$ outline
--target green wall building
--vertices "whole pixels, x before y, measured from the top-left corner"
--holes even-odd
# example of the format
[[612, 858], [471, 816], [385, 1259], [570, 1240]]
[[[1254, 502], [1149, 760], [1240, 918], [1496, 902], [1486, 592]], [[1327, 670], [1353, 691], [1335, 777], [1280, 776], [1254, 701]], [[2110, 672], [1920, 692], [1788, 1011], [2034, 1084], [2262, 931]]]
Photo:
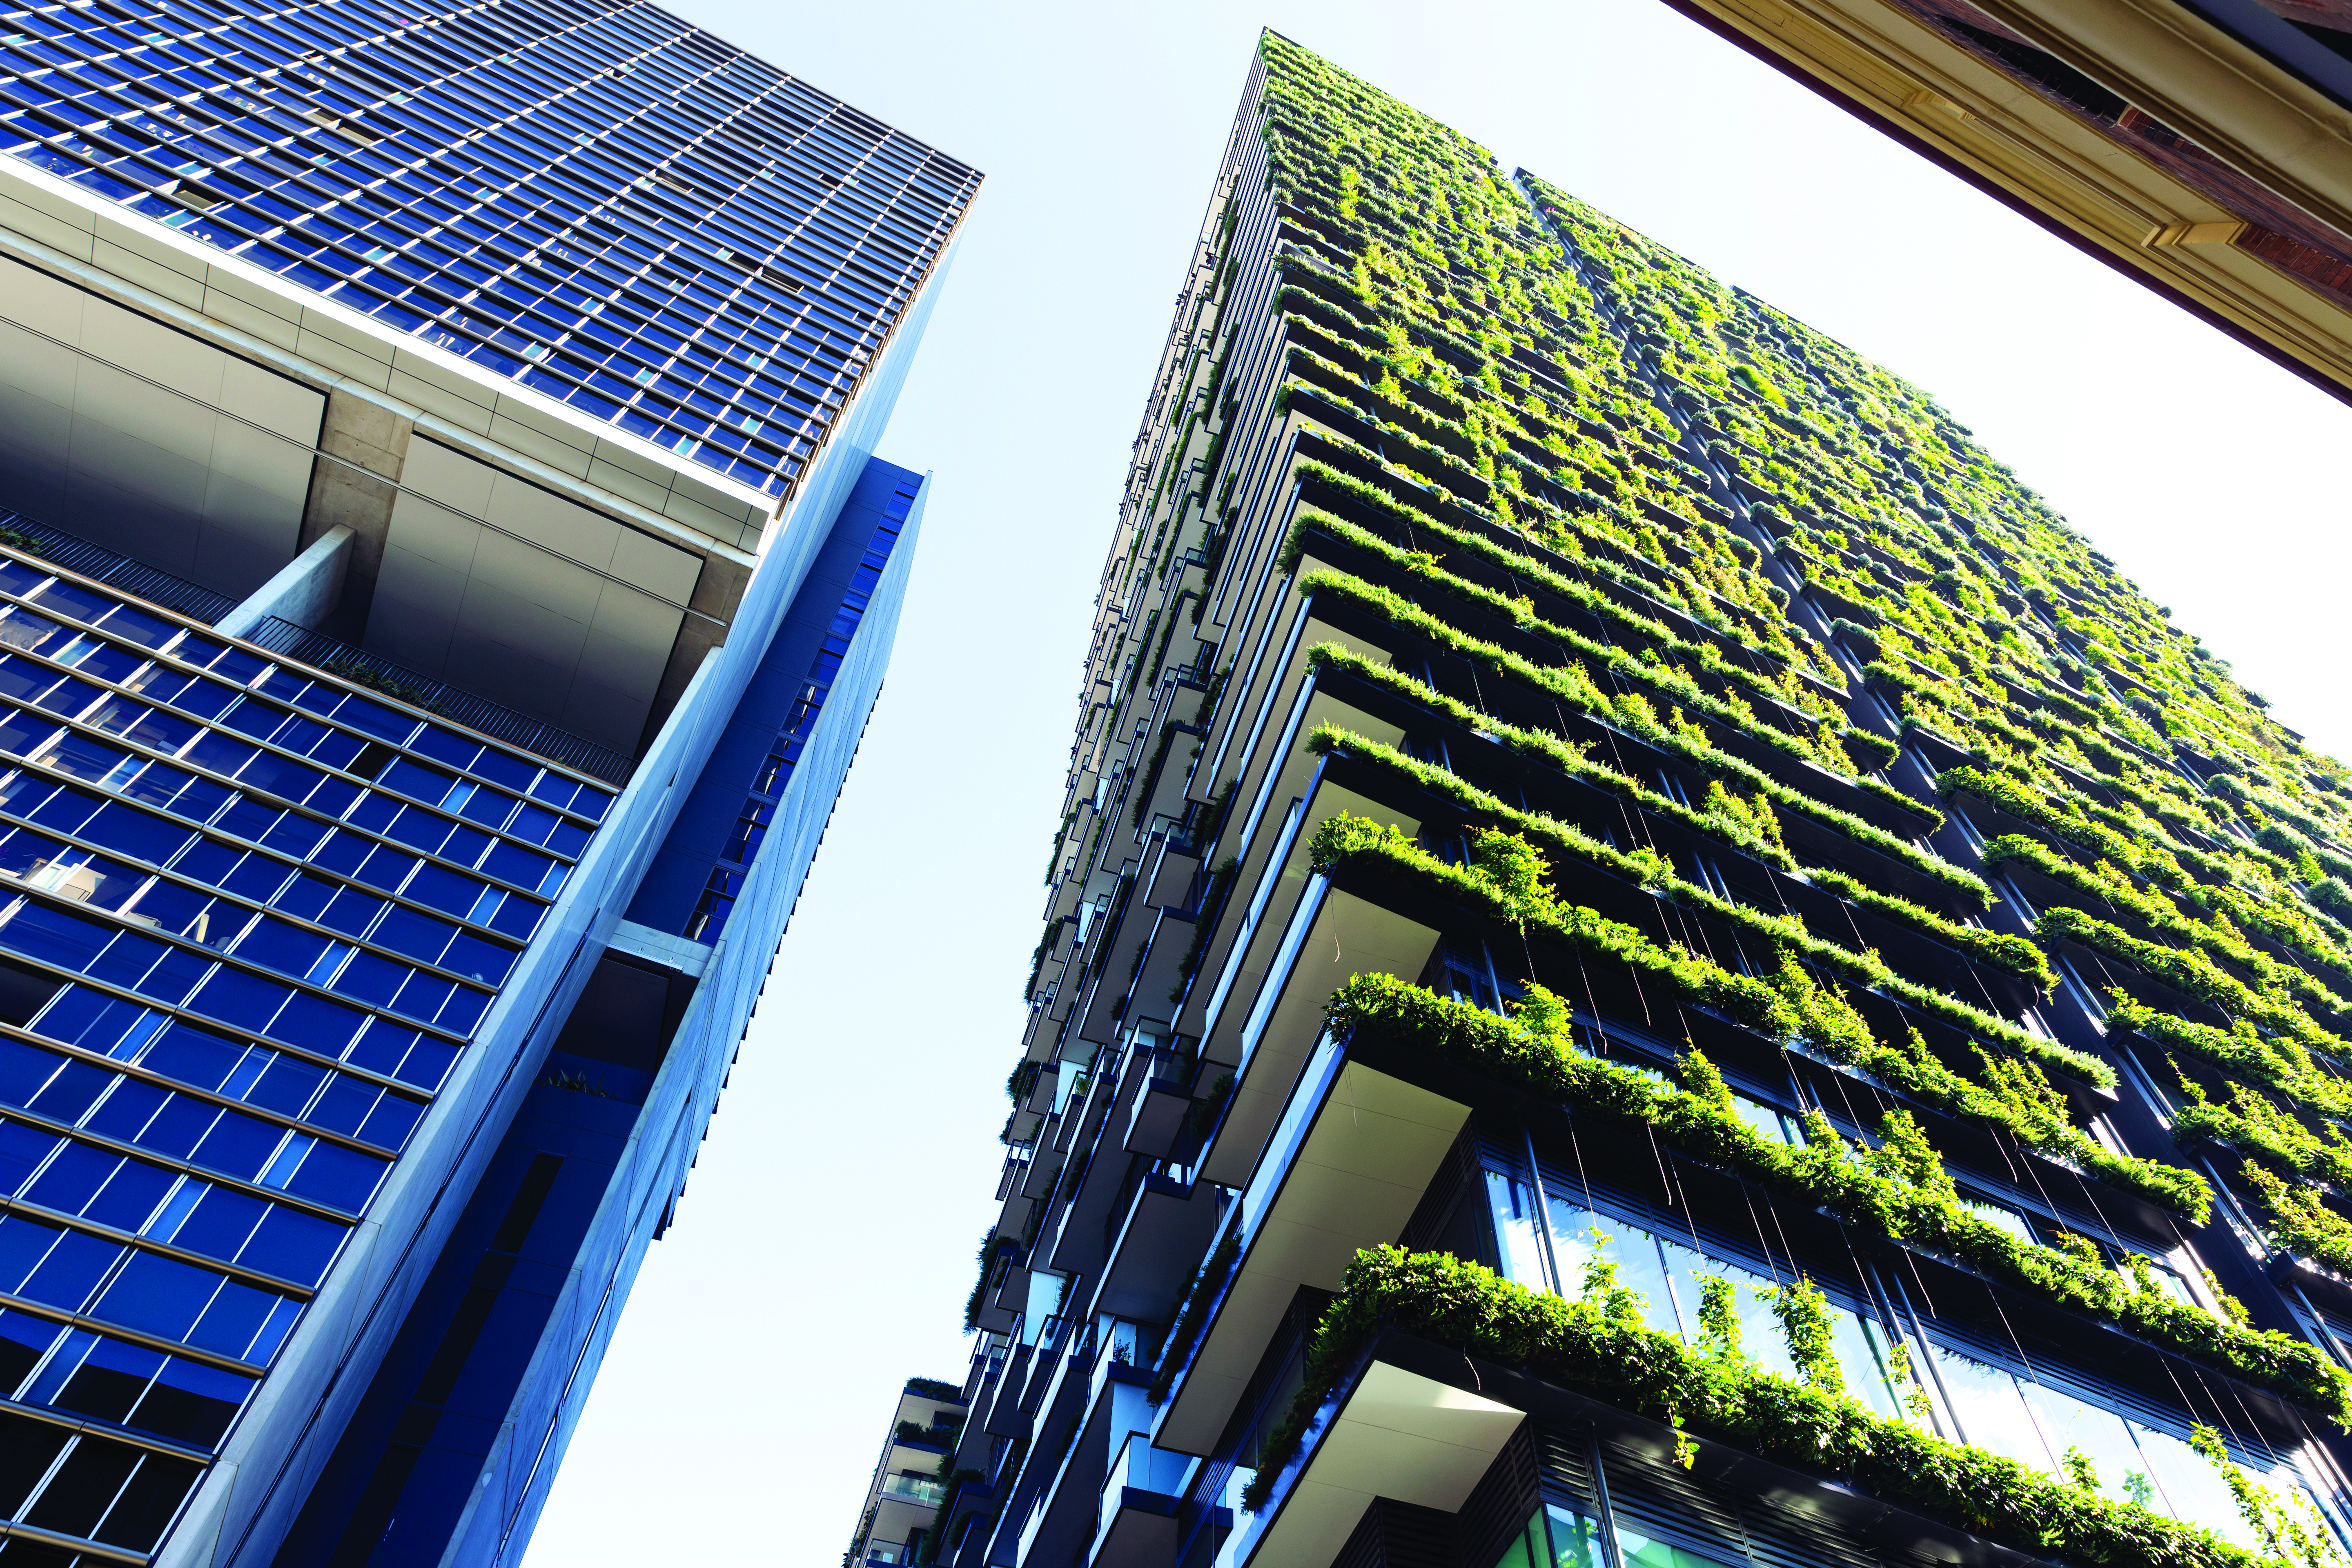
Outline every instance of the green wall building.
[[1003, 1136], [1008, 1152], [968, 1315], [975, 1346], [951, 1453], [896, 1449], [937, 1510], [902, 1540], [863, 1531], [854, 1560], [1053, 1568], [1494, 1568], [2342, 1562], [2352, 1299], [2352, 793], [2340, 764], [2315, 753], [1925, 393], [1365, 83], [1270, 34], [1253, 68], [1143, 418], [1102, 591]]

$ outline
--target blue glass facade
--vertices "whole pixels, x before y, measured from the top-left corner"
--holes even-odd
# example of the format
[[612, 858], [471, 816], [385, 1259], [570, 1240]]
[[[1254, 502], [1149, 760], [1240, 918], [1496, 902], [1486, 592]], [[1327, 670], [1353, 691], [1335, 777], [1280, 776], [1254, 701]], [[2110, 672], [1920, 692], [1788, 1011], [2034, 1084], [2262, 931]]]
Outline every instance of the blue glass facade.
[[920, 522], [924, 479], [874, 459], [978, 174], [656, 9], [553, 0], [468, 8], [78, 1], [0, 14], [0, 1558], [187, 1564], [515, 1561], [521, 1553], [645, 1251], [667, 1224], [883, 679]]
[[[624, 1295], [645, 1241], [663, 1228], [685, 1171], [631, 1154], [675, 1137], [688, 1159], [709, 1109], [696, 1059], [725, 1068], [745, 1021], [727, 998], [763, 977], [780, 917], [750, 884], [797, 890], [880, 682], [919, 520], [922, 477], [877, 461], [868, 464], [631, 907], [629, 920], [662, 932], [686, 926], [695, 947], [712, 950], [693, 974], [661, 961], [675, 950], [607, 951], [547, 1058], [277, 1561], [285, 1564], [436, 1562], [460, 1533], [470, 1562], [520, 1553], [559, 1457], [563, 1383], [541, 1390], [547, 1407], [502, 1443], [500, 1428], [535, 1363], [572, 1366], [580, 1351], [566, 1340], [569, 1269], [598, 1259], [598, 1301]], [[698, 889], [719, 837], [719, 862], [735, 893], [714, 918]], [[755, 903], [744, 942], [720, 942], [735, 900], [751, 891]], [[747, 793], [761, 808], [759, 832], [744, 835], [736, 806]], [[483, 1491], [506, 1507], [467, 1507]]]
[[[922, 477], [867, 459], [734, 693], [708, 677], [665, 736], [679, 758], [706, 753], [690, 790], [614, 788], [289, 662], [10, 546], [0, 557], [0, 1508], [21, 1535], [151, 1553], [241, 1427], [257, 1392], [331, 1382], [331, 1333], [295, 1340], [358, 1233], [381, 1226], [401, 1184], [447, 1184], [461, 1207], [408, 1304], [384, 1318], [385, 1346], [348, 1426], [305, 1424], [330, 1458], [238, 1543], [201, 1542], [190, 1560], [343, 1563], [433, 1560], [462, 1529], [490, 1556], [521, 1548], [630, 1278], [667, 1218], [879, 688], [919, 526]], [[433, 1148], [405, 1162], [448, 1086], [519, 1089], [512, 1116], [475, 1115], [496, 1146], [474, 1174]], [[541, 1430], [527, 1447], [493, 1442], [533, 1402]], [[612, 820], [639, 852], [587, 864]], [[590, 1316], [566, 1311], [586, 1268], [604, 1275]], [[537, 1011], [499, 1014], [500, 989], [520, 973]], [[273, 1432], [239, 1458], [285, 1461]], [[570, 949], [560, 974], [544, 966], [549, 932]]]
[[12, 550], [0, 563], [0, 677], [12, 700], [0, 723], [0, 967], [8, 999], [0, 1005], [0, 1386], [12, 1403], [6, 1511], [34, 1528], [148, 1551], [292, 1331], [445, 1082], [614, 800], [609, 787], [230, 643]]
[[277, 8], [206, 0], [91, 0], [0, 13], [0, 149], [116, 204], [759, 491], [775, 495], [792, 482], [934, 265], [979, 182], [978, 173], [652, 6], [545, 0], [447, 10], [360, 3]]

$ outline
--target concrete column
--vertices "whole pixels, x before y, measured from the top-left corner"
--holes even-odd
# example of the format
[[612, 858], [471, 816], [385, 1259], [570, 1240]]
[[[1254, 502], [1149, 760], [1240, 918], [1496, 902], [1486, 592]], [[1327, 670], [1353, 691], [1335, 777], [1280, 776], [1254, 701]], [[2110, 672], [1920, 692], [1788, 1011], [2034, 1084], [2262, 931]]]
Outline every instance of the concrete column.
[[274, 617], [314, 629], [340, 605], [355, 534], [350, 527], [337, 524], [215, 625], [215, 629], [227, 636], [249, 637], [265, 618]]
[[299, 537], [305, 552], [337, 528], [348, 529], [352, 538], [344, 552], [340, 602], [325, 612], [314, 628], [357, 647], [362, 640], [413, 428], [412, 421], [379, 405], [340, 389], [330, 393]]

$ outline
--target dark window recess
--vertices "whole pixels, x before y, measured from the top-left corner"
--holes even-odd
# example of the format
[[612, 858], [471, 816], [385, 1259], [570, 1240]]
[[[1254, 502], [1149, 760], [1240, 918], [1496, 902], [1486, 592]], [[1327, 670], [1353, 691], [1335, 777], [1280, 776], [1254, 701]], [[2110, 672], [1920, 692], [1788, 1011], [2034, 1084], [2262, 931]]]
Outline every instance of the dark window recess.
[[740, 892], [746, 874], [764, 840], [789, 780], [814, 728], [835, 676], [876, 590], [903, 524], [903, 510], [878, 524], [809, 669], [802, 692], [757, 773], [729, 841], [681, 934], [693, 941], [715, 944]]
[[373, 781], [399, 753], [393, 748], [381, 742], [370, 742], [352, 763], [349, 771], [361, 777]]
[[60, 981], [6, 960], [0, 960], [0, 1020], [21, 1027], [30, 1021], [62, 986]]
[[379, 1462], [330, 1561], [331, 1568], [363, 1568], [389, 1530], [395, 1506], [422, 1452], [419, 1447], [396, 1444], [388, 1447]]

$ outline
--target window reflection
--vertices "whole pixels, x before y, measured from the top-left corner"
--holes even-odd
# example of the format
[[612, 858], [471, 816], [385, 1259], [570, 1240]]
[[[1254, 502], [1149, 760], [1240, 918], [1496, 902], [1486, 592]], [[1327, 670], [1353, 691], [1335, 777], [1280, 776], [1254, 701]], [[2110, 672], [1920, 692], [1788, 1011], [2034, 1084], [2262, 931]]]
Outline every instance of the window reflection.
[[[1597, 1521], [1558, 1504], [1547, 1504], [1507, 1545], [1493, 1568], [1605, 1568], [1606, 1559]], [[1621, 1531], [1621, 1542], [1628, 1539]]]
[[[1644, 1326], [1694, 1342], [1699, 1337], [1703, 1276], [1718, 1276], [1732, 1284], [1744, 1352], [1762, 1368], [1797, 1381], [1799, 1374], [1768, 1294], [1780, 1282], [1730, 1262], [1706, 1256], [1683, 1241], [1594, 1212], [1557, 1193], [1550, 1193], [1547, 1231], [1539, 1233], [1536, 1224], [1537, 1200], [1532, 1185], [1490, 1167], [1485, 1174], [1503, 1273], [1517, 1282], [1575, 1298], [1583, 1293], [1595, 1268], [1614, 1267], [1616, 1286], [1635, 1294]], [[1849, 1392], [1883, 1418], [1903, 1416], [1902, 1392], [1911, 1386], [1894, 1341], [1883, 1327], [1843, 1307], [1832, 1306], [1833, 1344]], [[1558, 1285], [1549, 1282], [1548, 1266], [1558, 1268]]]

